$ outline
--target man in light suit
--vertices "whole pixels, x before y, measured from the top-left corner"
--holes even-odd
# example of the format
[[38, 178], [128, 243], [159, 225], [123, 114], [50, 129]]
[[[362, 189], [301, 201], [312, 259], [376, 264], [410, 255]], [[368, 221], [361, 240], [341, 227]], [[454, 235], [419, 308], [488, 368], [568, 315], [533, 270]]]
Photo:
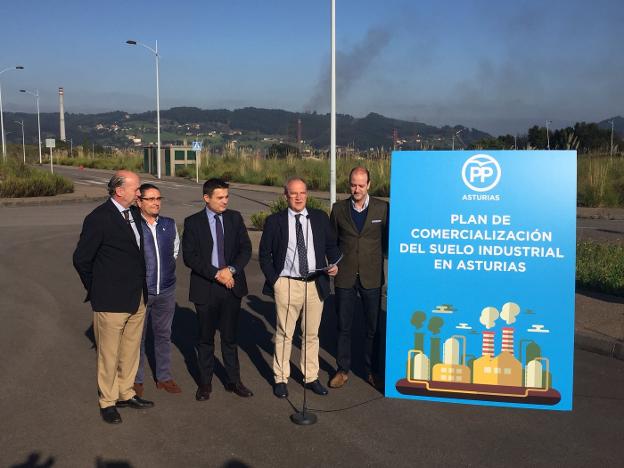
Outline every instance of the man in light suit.
[[363, 167], [356, 167], [351, 170], [349, 178], [351, 197], [335, 203], [330, 216], [331, 224], [338, 238], [338, 245], [344, 256], [339, 273], [335, 279], [336, 308], [338, 317], [337, 371], [328, 385], [333, 388], [340, 388], [347, 382], [351, 364], [351, 330], [358, 295], [361, 300], [365, 324], [364, 356], [364, 369], [369, 383], [378, 389], [382, 387], [377, 351], [378, 345], [378, 325], [381, 300], [381, 287], [384, 282], [384, 255], [387, 251], [388, 227], [388, 203], [369, 196], [370, 180], [369, 171]]
[[[307, 194], [306, 184], [301, 178], [293, 177], [285, 185], [284, 193], [287, 199], [288, 208], [267, 218], [259, 246], [259, 261], [266, 280], [263, 292], [274, 296], [277, 314], [273, 368], [275, 382], [274, 396], [285, 399], [288, 395], [287, 383], [290, 375], [290, 358], [293, 336], [298, 318], [302, 315], [302, 325], [304, 334], [300, 365], [304, 378], [304, 384], [318, 395], [327, 395], [327, 389], [318, 381], [319, 363], [318, 359], [319, 347], [318, 333], [323, 309], [323, 302], [330, 293], [329, 276], [334, 276], [339, 270], [335, 264], [341, 256], [326, 213], [320, 210], [306, 208]], [[329, 266], [328, 271], [314, 271]]]
[[93, 311], [93, 326], [97, 349], [97, 377], [100, 411], [104, 421], [111, 424], [122, 423], [121, 418], [116, 408], [125, 407], [140, 409], [152, 407], [153, 403], [137, 396], [132, 387], [139, 363], [139, 353], [145, 314], [145, 303], [147, 299], [146, 272], [144, 254], [143, 234], [140, 225], [140, 212], [134, 205], [139, 193], [139, 177], [131, 171], [117, 171], [108, 183], [109, 199], [95, 209], [85, 218], [80, 238], [73, 256], [73, 263], [87, 292], [85, 301], [90, 301]]
[[250, 397], [254, 394], [241, 382], [237, 343], [237, 331], [241, 300], [248, 292], [244, 268], [251, 258], [252, 246], [241, 214], [237, 211], [227, 209], [229, 198], [229, 186], [224, 180], [212, 178], [203, 184], [203, 199], [206, 205], [201, 211], [185, 219], [182, 246], [184, 264], [191, 269], [189, 300], [194, 303], [198, 315], [200, 337], [197, 349], [200, 374], [200, 382], [195, 396], [197, 401], [208, 400], [212, 391], [212, 380], [215, 362], [214, 351], [214, 337], [216, 330], [220, 330], [222, 357], [227, 376], [226, 390], [242, 397]]

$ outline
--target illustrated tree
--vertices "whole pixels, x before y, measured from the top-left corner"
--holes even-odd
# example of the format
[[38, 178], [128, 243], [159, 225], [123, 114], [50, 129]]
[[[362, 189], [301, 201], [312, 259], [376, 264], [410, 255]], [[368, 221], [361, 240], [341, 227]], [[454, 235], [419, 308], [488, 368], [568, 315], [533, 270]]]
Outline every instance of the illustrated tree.
[[[417, 331], [421, 329], [426, 318], [425, 312], [421, 311], [414, 311], [411, 318], [410, 323], [414, 326]], [[414, 336], [414, 349], [424, 352], [424, 333], [420, 332], [416, 332]]]
[[[441, 362], [440, 349], [440, 337], [432, 336], [430, 339], [430, 364], [432, 368], [436, 364]], [[441, 317], [435, 316], [429, 320], [428, 325], [428, 329], [433, 335], [437, 335], [444, 323], [444, 321]]]

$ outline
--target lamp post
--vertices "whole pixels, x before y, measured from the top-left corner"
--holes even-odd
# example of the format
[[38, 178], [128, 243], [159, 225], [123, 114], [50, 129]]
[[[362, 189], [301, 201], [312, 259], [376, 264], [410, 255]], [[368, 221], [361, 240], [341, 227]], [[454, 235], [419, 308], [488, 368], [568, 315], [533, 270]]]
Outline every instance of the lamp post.
[[552, 121], [550, 120], [546, 120], [546, 127], [547, 145], [547, 149], [550, 150], [549, 133], [549, 126]]
[[610, 122], [611, 126], [611, 130], [610, 149], [610, 154], [611, 158], [613, 156], [614, 148], [614, 120], [611, 120]]
[[331, 51], [331, 88], [330, 133], [330, 209], [336, 201], [336, 55], [335, 32], [335, 0], [331, 0], [331, 31], [330, 35]]
[[157, 178], [161, 180], [161, 152], [160, 120], [160, 116], [159, 79], [159, 62], [158, 43], [156, 40], [154, 49], [140, 42], [133, 40], [127, 40], [125, 44], [134, 45], [139, 45], [145, 48], [151, 52], [155, 55], [156, 67], [156, 94], [157, 128]]
[[39, 164], [42, 165], [42, 160], [41, 137], [40, 117], [39, 100], [39, 93], [37, 88], [34, 92], [29, 90], [21, 89], [20, 92], [28, 94], [36, 98], [36, 103], [37, 112], [38, 132], [38, 142], [39, 160]]
[[[3, 118], [2, 99], [2, 95], [1, 84], [0, 82], [0, 129], [2, 144], [2, 152], [3, 160], [6, 160], [6, 147], [4, 127]], [[9, 67], [4, 69], [0, 71], [0, 75], [10, 70], [22, 70], [25, 68], [22, 66], [16, 66], [14, 67]]]
[[26, 163], [25, 143], [24, 132], [24, 125], [23, 120], [21, 121], [13, 121], [17, 124], [21, 126], [22, 135], [22, 139], [23, 157], [23, 161], [25, 165]]
[[457, 136], [459, 139], [459, 134], [464, 130], [463, 128], [453, 134], [452, 137], [452, 149], [454, 152], [455, 148], [455, 137]]

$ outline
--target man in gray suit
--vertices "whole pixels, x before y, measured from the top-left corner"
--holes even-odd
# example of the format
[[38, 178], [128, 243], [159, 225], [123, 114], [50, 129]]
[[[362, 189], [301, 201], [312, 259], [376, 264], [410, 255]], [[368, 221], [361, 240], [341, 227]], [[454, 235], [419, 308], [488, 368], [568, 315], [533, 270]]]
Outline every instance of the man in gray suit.
[[381, 297], [381, 288], [384, 282], [384, 254], [387, 250], [388, 228], [388, 203], [368, 196], [370, 185], [370, 173], [365, 167], [356, 167], [351, 170], [349, 178], [351, 197], [345, 200], [336, 202], [332, 209], [330, 221], [336, 233], [339, 248], [343, 255], [339, 272], [335, 278], [336, 306], [338, 321], [337, 371], [328, 384], [333, 388], [340, 388], [347, 382], [351, 364], [351, 332], [357, 296], [361, 299], [365, 323], [364, 366], [368, 383], [377, 388], [381, 388], [383, 384], [378, 373], [380, 369], [377, 353], [377, 335]]

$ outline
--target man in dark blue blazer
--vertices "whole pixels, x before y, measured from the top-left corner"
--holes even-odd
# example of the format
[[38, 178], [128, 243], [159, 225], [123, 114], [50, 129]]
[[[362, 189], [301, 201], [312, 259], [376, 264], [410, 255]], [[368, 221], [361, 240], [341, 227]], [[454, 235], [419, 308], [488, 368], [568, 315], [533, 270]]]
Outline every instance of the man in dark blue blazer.
[[307, 190], [305, 182], [300, 177], [293, 177], [286, 182], [284, 191], [288, 204], [288, 208], [267, 218], [260, 243], [259, 254], [260, 265], [266, 279], [263, 292], [274, 296], [277, 314], [273, 368], [275, 382], [274, 393], [278, 398], [288, 397], [287, 383], [290, 373], [290, 357], [293, 337], [297, 320], [301, 314], [304, 346], [301, 354], [300, 367], [304, 375], [304, 385], [320, 395], [327, 395], [327, 390], [318, 380], [319, 364], [318, 360], [319, 344], [318, 334], [323, 308], [323, 302], [330, 293], [329, 276], [333, 276], [339, 271], [335, 263], [341, 258], [334, 233], [330, 226], [327, 214], [320, 210], [306, 208]]
[[200, 373], [200, 380], [196, 395], [198, 401], [208, 400], [212, 389], [212, 379], [214, 371], [214, 337], [216, 330], [220, 330], [222, 357], [227, 376], [226, 390], [242, 397], [250, 397], [254, 394], [241, 383], [237, 344], [238, 317], [240, 312], [241, 300], [248, 292], [244, 268], [251, 258], [252, 246], [240, 212], [227, 209], [229, 198], [229, 185], [221, 179], [210, 179], [203, 184], [203, 199], [206, 205], [201, 211], [185, 219], [182, 246], [184, 264], [191, 269], [189, 300], [195, 304], [199, 323], [198, 361]]
[[123, 422], [115, 407], [150, 408], [153, 403], [136, 396], [133, 386], [139, 362], [139, 352], [145, 314], [145, 303], [147, 299], [146, 271], [144, 257], [144, 244], [139, 211], [134, 205], [139, 192], [139, 177], [131, 171], [117, 171], [108, 183], [109, 199], [95, 209], [85, 218], [80, 238], [73, 256], [73, 263], [87, 292], [85, 301], [90, 301], [94, 313], [93, 322], [94, 333], [97, 346], [97, 376], [100, 410], [105, 422], [114, 424]]

